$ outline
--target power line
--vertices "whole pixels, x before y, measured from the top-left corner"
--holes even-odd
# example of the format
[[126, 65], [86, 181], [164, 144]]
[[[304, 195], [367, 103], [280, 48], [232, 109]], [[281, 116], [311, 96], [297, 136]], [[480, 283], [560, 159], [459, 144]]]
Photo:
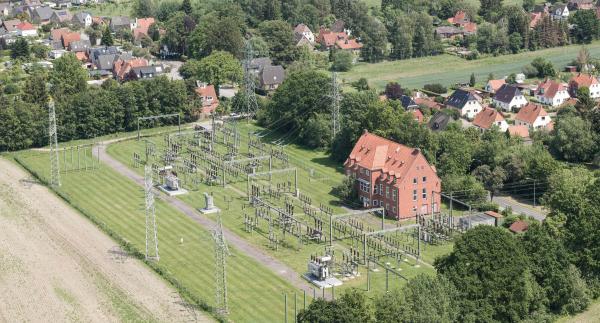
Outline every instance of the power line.
[[49, 124], [49, 133], [50, 155], [50, 164], [51, 172], [50, 185], [54, 187], [61, 187], [60, 176], [60, 171], [58, 151], [57, 136], [57, 130], [55, 108], [54, 102], [51, 97], [48, 102]]
[[251, 70], [251, 63], [254, 57], [254, 52], [250, 40], [246, 40], [245, 48], [244, 52], [245, 56], [244, 69], [244, 93], [246, 106], [247, 120], [249, 121], [256, 113], [258, 109], [258, 105], [256, 97], [255, 88], [255, 84], [254, 75]]
[[146, 260], [152, 260], [159, 261], [159, 255], [156, 220], [155, 213], [154, 194], [152, 190], [153, 188], [152, 169], [150, 165], [146, 164], [145, 167], [145, 216], [145, 227], [146, 249], [146, 255], [145, 253]]

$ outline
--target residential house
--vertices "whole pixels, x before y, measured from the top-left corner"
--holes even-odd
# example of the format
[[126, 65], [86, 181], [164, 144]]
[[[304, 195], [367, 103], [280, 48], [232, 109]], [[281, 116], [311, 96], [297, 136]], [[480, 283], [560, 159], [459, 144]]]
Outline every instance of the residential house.
[[69, 50], [72, 52], [79, 53], [77, 52], [82, 52], [86, 53], [86, 56], [88, 56], [87, 51], [91, 48], [91, 44], [89, 40], [85, 38], [85, 40], [74, 41], [70, 42], [69, 46]]
[[89, 59], [87, 52], [83, 51], [78, 51], [80, 52], [75, 52], [75, 55], [78, 60], [82, 62], [87, 62]]
[[116, 16], [111, 18], [110, 25], [109, 24], [110, 28], [113, 32], [116, 32], [126, 30], [131, 30], [135, 27], [135, 23], [131, 21], [130, 17], [124, 16]]
[[432, 110], [438, 110], [442, 109], [442, 105], [434, 100], [427, 97], [417, 97], [413, 99], [418, 106], [423, 106], [428, 108]]
[[310, 43], [314, 43], [315, 41], [315, 36], [314, 34], [307, 25], [303, 24], [300, 24], [295, 27], [294, 32], [294, 36], [295, 34], [296, 41], [300, 41], [302, 38], [306, 38]]
[[210, 85], [206, 83], [201, 82], [197, 82], [197, 86], [195, 92], [199, 98], [201, 103], [201, 107], [199, 113], [199, 117], [207, 117], [215, 111], [219, 104], [219, 99], [218, 99], [214, 85]]
[[72, 21], [72, 17], [71, 13], [67, 10], [55, 10], [57, 11], [53, 11], [52, 16], [51, 14], [50, 21], [53, 23], [59, 24], [71, 22]]
[[144, 36], [148, 36], [149, 27], [153, 24], [155, 23], [155, 19], [151, 17], [149, 18], [136, 18], [136, 22], [135, 23], [136, 27], [133, 29], [133, 33], [134, 39], [138, 40], [142, 38]]
[[19, 36], [28, 37], [37, 37], [38, 33], [37, 32], [37, 27], [26, 21], [22, 21], [24, 22], [19, 23], [16, 27]]
[[590, 97], [594, 99], [600, 98], [600, 83], [595, 76], [580, 73], [570, 79], [569, 86], [569, 92], [572, 97], [577, 97], [577, 90], [581, 87], [587, 87], [590, 93]]
[[424, 116], [422, 112], [417, 108], [410, 111], [410, 112], [413, 116], [413, 119], [419, 123], [422, 123], [424, 120]]
[[518, 87], [508, 84], [503, 84], [496, 92], [492, 100], [493, 104], [498, 107], [507, 112], [511, 112], [515, 109], [525, 106], [528, 102], [524, 95], [521, 92]]
[[70, 33], [70, 29], [66, 27], [62, 27], [64, 28], [60, 28], [52, 29], [50, 33], [50, 40], [62, 42], [62, 36], [65, 34]]
[[505, 132], [508, 128], [508, 124], [505, 119], [501, 113], [492, 108], [486, 107], [479, 113], [475, 117], [472, 124], [483, 132], [484, 131], [492, 129], [496, 125], [501, 132]]
[[541, 21], [545, 14], [546, 13], [538, 12], [531, 12], [530, 15], [529, 28], [531, 29], [535, 28], [540, 21]]
[[356, 184], [360, 201], [365, 208], [374, 207], [381, 207], [385, 209], [386, 218], [393, 217], [397, 219], [405, 219], [414, 218], [418, 215], [439, 212], [440, 204], [441, 181], [437, 175], [435, 168], [428, 163], [420, 149], [408, 147], [370, 133], [366, 129], [357, 142], [344, 164], [346, 174], [356, 179]]
[[581, 10], [591, 10], [595, 8], [595, 4], [593, 0], [569, 0], [567, 4], [567, 6], [570, 11]]
[[469, 91], [461, 89], [457, 89], [453, 94], [448, 97], [446, 104], [449, 107], [454, 108], [459, 110], [461, 116], [471, 119], [478, 113], [482, 110], [482, 106], [480, 102], [481, 98]]
[[400, 101], [403, 107], [406, 111], [411, 110], [418, 109], [419, 106], [418, 105], [410, 96], [406, 95], [402, 95], [400, 98]]
[[259, 57], [251, 60], [249, 68], [253, 74], [258, 75], [261, 70], [266, 66], [271, 66], [272, 64], [272, 60], [268, 57]]
[[93, 22], [91, 14], [90, 14], [86, 12], [78, 12], [73, 15], [72, 22], [75, 26], [77, 26], [81, 28], [86, 28], [91, 26]]
[[48, 55], [49, 58], [52, 59], [56, 59], [61, 57], [67, 53], [67, 51], [63, 49], [57, 49], [59, 50], [54, 49], [56, 50], [51, 50]]
[[71, 7], [72, 3], [71, 4], [71, 0], [53, 0], [52, 2], [54, 3], [54, 7], [59, 8], [59, 9], [62, 8], [66, 9]]
[[354, 53], [355, 54], [359, 54], [360, 49], [363, 47], [363, 44], [354, 39], [344, 38], [346, 39], [338, 39], [336, 42], [336, 48], [342, 50], [350, 51]]
[[63, 33], [62, 33], [61, 37], [62, 45], [67, 50], [72, 42], [80, 41], [81, 39], [81, 34], [77, 32], [72, 32], [68, 31]]
[[332, 49], [334, 47], [339, 48], [337, 49], [356, 51], [361, 49], [363, 45], [355, 39], [350, 39], [348, 33], [344, 31], [340, 32], [335, 32], [329, 29], [321, 28], [319, 34], [317, 38], [317, 43], [319, 43], [324, 50]]
[[139, 80], [150, 79], [155, 77], [163, 73], [163, 67], [159, 65], [151, 65], [149, 66], [141, 66], [133, 67], [125, 78], [125, 80]]
[[477, 24], [471, 21], [470, 19], [464, 11], [457, 11], [454, 17], [448, 18], [448, 22], [457, 27], [459, 27], [463, 29], [465, 34], [469, 35], [472, 34], [476, 33], [477, 28]]
[[515, 125], [520, 126], [525, 126], [529, 128], [534, 129], [544, 128], [551, 122], [551, 118], [541, 105], [529, 103], [518, 112], [515, 117]]
[[540, 102], [547, 105], [555, 106], [559, 106], [567, 101], [570, 97], [566, 87], [561, 83], [555, 81], [553, 80], [547, 79], [539, 84], [537, 89], [535, 92], [535, 98]]
[[527, 141], [531, 140], [530, 139], [529, 134], [529, 128], [528, 126], [520, 125], [510, 125], [508, 129], [509, 134], [512, 136], [519, 137]]
[[305, 37], [303, 37], [296, 42], [296, 47], [297, 47], [305, 46], [312, 51], [313, 49], [314, 51], [314, 45]]
[[262, 70], [259, 73], [259, 85], [260, 89], [266, 92], [277, 90], [278, 86], [282, 84], [285, 78], [285, 72], [282, 66], [278, 65], [273, 66], [272, 65], [268, 66], [264, 66]]
[[115, 78], [119, 81], [127, 81], [129, 74], [133, 68], [138, 67], [143, 67], [149, 65], [147, 60], [142, 58], [135, 58], [130, 60], [118, 59], [113, 63], [113, 74]]
[[562, 20], [567, 20], [570, 14], [570, 12], [566, 4], [556, 4], [550, 8], [550, 13], [553, 19]]
[[440, 26], [435, 28], [435, 33], [442, 38], [447, 39], [453, 39], [455, 38], [464, 36], [465, 32], [465, 31], [457, 27], [453, 26]]
[[484, 88], [485, 91], [491, 93], [495, 93], [506, 83], [505, 79], [498, 79], [494, 80], [488, 80]]
[[345, 28], [345, 23], [343, 20], [339, 19], [332, 24], [330, 30], [335, 33], [339, 33], [344, 32], [349, 35], [351, 34], [351, 31], [350, 30]]
[[438, 111], [431, 117], [428, 123], [428, 125], [429, 129], [435, 132], [440, 131], [444, 131], [450, 123], [454, 121], [451, 115], [450, 114], [443, 111]]
[[516, 221], [509, 226], [509, 230], [514, 233], [517, 234], [523, 233], [527, 231], [529, 227], [529, 224], [526, 222], [522, 220], [517, 220], [519, 221]]
[[6, 17], [10, 15], [12, 11], [12, 7], [11, 3], [9, 3], [3, 2], [5, 3], [0, 3], [0, 14], [4, 17]]
[[17, 19], [12, 19], [10, 20], [5, 20], [2, 22], [2, 26], [3, 26], [7, 33], [7, 34], [15, 36], [19, 34], [19, 29], [18, 31], [17, 27], [21, 22], [21, 20]]

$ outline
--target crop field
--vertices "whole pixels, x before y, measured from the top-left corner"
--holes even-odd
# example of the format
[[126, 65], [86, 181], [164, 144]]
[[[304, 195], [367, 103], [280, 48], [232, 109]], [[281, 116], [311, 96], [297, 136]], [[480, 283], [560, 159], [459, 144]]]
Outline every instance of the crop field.
[[[245, 218], [254, 217], [256, 212], [248, 203], [246, 175], [236, 177], [228, 174], [227, 187], [222, 187], [221, 182], [217, 181], [212, 185], [207, 185], [205, 181], [197, 185], [190, 184], [189, 194], [178, 196], [179, 199], [196, 208], [204, 207], [203, 192], [210, 192], [214, 197], [215, 202], [222, 210], [223, 222], [226, 227], [245, 239], [258, 246], [300, 273], [306, 272], [306, 263], [311, 254], [320, 255], [324, 253], [326, 243], [303, 239], [301, 244], [297, 237], [289, 234], [284, 238], [278, 231], [279, 246], [275, 249], [269, 235], [268, 221], [259, 221], [259, 225], [250, 232], [245, 224]], [[332, 192], [334, 187], [340, 184], [344, 176], [341, 169], [327, 157], [325, 152], [310, 150], [291, 144], [284, 149], [289, 159], [289, 166], [297, 169], [298, 188], [302, 196], [309, 198], [312, 206], [319, 214], [318, 205], [324, 205], [336, 214], [348, 212], [346, 208], [340, 204], [339, 199]], [[133, 167], [132, 157], [134, 153], [143, 154], [147, 142], [131, 140], [110, 145], [107, 153], [127, 166]], [[435, 257], [449, 252], [452, 248], [452, 244], [430, 245], [422, 243], [422, 260], [432, 264]], [[435, 273], [431, 267], [424, 265], [419, 268], [414, 267], [414, 259], [408, 258], [403, 262], [394, 264], [408, 279], [419, 273]], [[247, 153], [248, 133], [263, 130], [253, 125], [239, 123], [240, 141], [240, 153]], [[292, 201], [295, 206], [295, 216], [306, 224], [314, 225], [314, 218], [303, 212], [303, 203], [296, 199]], [[283, 187], [289, 182], [293, 183], [293, 174], [285, 173], [278, 176], [274, 175], [272, 180], [274, 188], [278, 183]], [[337, 254], [348, 251], [348, 247], [352, 242], [347, 240], [333, 242], [334, 249]], [[365, 287], [365, 273], [361, 272], [361, 278], [346, 282], [342, 288], [360, 286]], [[264, 193], [264, 199], [282, 209], [284, 208], [284, 197], [270, 197]], [[148, 138], [159, 152], [163, 148], [165, 140], [162, 136]], [[372, 287], [381, 282], [381, 288], [384, 283], [384, 272], [380, 271], [372, 274]], [[259, 186], [268, 187], [267, 175], [252, 181]], [[370, 226], [378, 228], [382, 219], [365, 217]], [[322, 222], [324, 237], [328, 236], [328, 220]], [[386, 228], [397, 225], [394, 220], [385, 219]], [[226, 153], [225, 147], [217, 146], [215, 150]], [[267, 166], [263, 162], [257, 171], [264, 171]], [[142, 167], [134, 168], [140, 175], [143, 171]], [[278, 162], [274, 160], [273, 166], [275, 170]], [[182, 175], [182, 179], [192, 175]], [[404, 240], [409, 239], [403, 234]], [[263, 141], [268, 142], [266, 136]], [[270, 139], [275, 139], [273, 134]]]
[[[496, 77], [502, 77], [514, 73], [520, 73], [523, 66], [529, 63], [537, 57], [542, 57], [552, 62], [557, 70], [561, 70], [566, 65], [576, 58], [578, 52], [581, 48], [580, 44], [569, 46], [495, 57], [489, 57], [470, 61], [451, 55], [446, 54], [428, 57], [394, 61], [386, 61], [374, 64], [364, 63], [359, 63], [354, 66], [351, 71], [339, 74], [346, 85], [362, 77], [366, 78], [371, 86], [381, 90], [389, 82], [394, 81], [408, 88], [421, 88], [424, 84], [433, 83], [440, 83], [447, 86], [460, 82], [468, 82], [471, 72], [475, 74], [477, 80], [486, 80], [491, 72]], [[600, 42], [595, 42], [586, 46], [592, 57], [600, 57]]]
[[[138, 250], [144, 250], [145, 237], [144, 222], [144, 194], [142, 189], [103, 164], [100, 169], [84, 172], [70, 172], [61, 176], [62, 186], [57, 190], [62, 194], [77, 208], [92, 216], [128, 242]], [[211, 234], [196, 224], [190, 219], [163, 202], [156, 200], [156, 208], [160, 254], [159, 269], [176, 278], [178, 282], [200, 300], [212, 307], [215, 298], [214, 285], [214, 248]], [[228, 262], [228, 282], [230, 318], [235, 321], [262, 321], [274, 322], [281, 321], [283, 317], [283, 293], [299, 292], [285, 281], [234, 248], [229, 248], [232, 254]], [[47, 153], [35, 151], [15, 154], [19, 160], [43, 179], [47, 180], [49, 175]]]

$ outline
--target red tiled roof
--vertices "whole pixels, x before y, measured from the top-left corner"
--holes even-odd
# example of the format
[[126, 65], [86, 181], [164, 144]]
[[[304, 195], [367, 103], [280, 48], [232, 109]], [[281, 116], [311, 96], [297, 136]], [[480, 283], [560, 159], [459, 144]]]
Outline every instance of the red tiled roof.
[[70, 30], [69, 29], [65, 27], [66, 28], [52, 29], [51, 32], [51, 36], [52, 40], [56, 41], [61, 40], [63, 35], [70, 32]]
[[527, 126], [521, 125], [515, 126], [517, 125], [510, 125], [508, 129], [510, 135], [513, 136], [517, 136], [523, 138], [529, 138], [529, 129]]
[[454, 17], [448, 18], [447, 21], [453, 24], [461, 24], [467, 20], [467, 17], [465, 12], [461, 10], [456, 12]]
[[81, 40], [81, 36], [79, 33], [75, 32], [67, 32], [62, 34], [62, 42], [64, 47], [67, 48], [70, 44], [72, 42]]
[[139, 67], [148, 66], [148, 62], [146, 59], [140, 58], [135, 58], [128, 61], [124, 61], [120, 59], [115, 62], [114, 65], [114, 71], [117, 76], [118, 79], [121, 80], [130, 72], [132, 68], [137, 67]]
[[344, 40], [340, 40], [336, 41], [336, 46], [344, 50], [352, 50], [359, 49], [363, 47], [363, 44], [359, 43], [356, 39], [346, 39]]
[[394, 178], [403, 178], [409, 170], [416, 159], [422, 155], [421, 151], [415, 148], [411, 148], [400, 144], [365, 131], [361, 137], [359, 138], [344, 165], [349, 167], [357, 165], [372, 171], [377, 170], [381, 170], [387, 177], [390, 181]]
[[515, 222], [509, 227], [509, 230], [515, 233], [521, 233], [527, 231], [529, 226], [528, 223], [522, 220], [519, 220]]
[[78, 60], [82, 61], [83, 62], [84, 62], [88, 60], [88, 56], [86, 52], [76, 52], [75, 54]]
[[542, 116], [548, 116], [548, 113], [544, 110], [542, 106], [532, 103], [528, 103], [526, 106], [522, 107], [516, 115], [514, 120], [519, 120], [531, 124], [533, 124], [537, 118], [537, 117]]
[[437, 110], [441, 109], [442, 105], [428, 98], [415, 98], [414, 101], [417, 105], [421, 105], [426, 106], [432, 109], [437, 109]]
[[410, 112], [413, 114], [415, 120], [419, 122], [419, 123], [423, 122], [423, 117], [424, 119], [423, 113], [418, 109], [414, 109]]
[[[546, 80], [538, 85], [538, 88], [536, 92], [537, 95], [541, 95], [547, 98], [554, 98], [557, 92], [566, 90], [564, 85], [558, 82], [552, 80], [546, 79]], [[543, 93], [542, 91], [543, 88]]]
[[[202, 109], [201, 107], [202, 114], [209, 114], [215, 111], [219, 104], [219, 102], [214, 85], [207, 85], [203, 86], [200, 86], [195, 89], [195, 93], [199, 96], [202, 102]], [[212, 101], [208, 101], [206, 97], [212, 97]]]
[[477, 24], [473, 22], [466, 22], [468, 23], [464, 23], [462, 26], [464, 30], [470, 33], [473, 33], [477, 31]]
[[143, 35], [148, 35], [148, 32], [150, 25], [154, 24], [155, 22], [154, 18], [149, 17], [151, 18], [143, 18], [137, 19], [137, 27], [133, 30], [133, 34], [134, 38], [138, 39], [139, 38]]
[[487, 211], [483, 213], [485, 214], [492, 217], [496, 218], [500, 218], [504, 217], [500, 214], [494, 211]]
[[319, 36], [319, 41], [323, 46], [328, 47], [335, 45], [338, 40], [344, 40], [348, 39], [348, 35], [344, 32], [335, 33], [328, 30], [321, 29]]
[[593, 84], [597, 84], [599, 83], [596, 77], [590, 75], [579, 73], [578, 75], [571, 78], [570, 83], [574, 84], [578, 87], [588, 87], [588, 88]]
[[22, 22], [16, 25], [16, 28], [19, 30], [35, 30], [38, 28], [36, 27], [30, 23], [25, 21]]
[[483, 129], [489, 129], [497, 122], [503, 121], [505, 120], [501, 113], [492, 108], [486, 107], [480, 112], [476, 115], [472, 123], [474, 125]]
[[543, 17], [543, 13], [539, 12], [535, 13], [530, 13], [530, 21], [529, 26], [530, 28], [534, 28], [539, 22], [542, 18]]
[[491, 87], [494, 92], [498, 90], [502, 85], [506, 84], [506, 81], [503, 79], [500, 79], [496, 80], [489, 80], [488, 83]]

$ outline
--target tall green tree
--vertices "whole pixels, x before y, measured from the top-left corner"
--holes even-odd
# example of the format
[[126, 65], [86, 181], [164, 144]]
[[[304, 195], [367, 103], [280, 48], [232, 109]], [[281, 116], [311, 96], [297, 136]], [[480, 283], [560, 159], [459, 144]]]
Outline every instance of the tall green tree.
[[486, 20], [490, 22], [496, 22], [499, 18], [501, 14], [502, 10], [502, 0], [480, 0], [480, 4], [479, 15], [483, 17]]
[[52, 95], [56, 98], [61, 98], [78, 93], [84, 92], [87, 87], [88, 74], [74, 54], [68, 53], [53, 61], [53, 68], [49, 74], [49, 80], [52, 87]]
[[583, 162], [590, 161], [598, 150], [598, 138], [592, 130], [590, 122], [577, 116], [560, 117], [556, 123], [554, 136], [552, 142], [552, 147], [559, 157], [572, 162]]
[[112, 36], [111, 31], [107, 25], [102, 32], [101, 41], [102, 45], [108, 46], [112, 46], [114, 43], [113, 37]]
[[361, 50], [361, 55], [366, 61], [373, 62], [381, 61], [387, 54], [387, 31], [384, 25], [377, 19], [373, 17], [369, 17], [363, 27], [361, 35], [361, 41], [363, 42], [363, 46]]
[[486, 226], [478, 226], [466, 232], [455, 244], [453, 252], [436, 260], [435, 265], [439, 273], [450, 280], [458, 290], [458, 302], [459, 314], [458, 321], [465, 322], [519, 321], [526, 318], [531, 313], [540, 309], [540, 289], [529, 270], [528, 261], [522, 247], [510, 233], [501, 228]]
[[573, 24], [573, 28], [572, 32], [573, 38], [577, 43], [590, 43], [593, 39], [597, 39], [600, 31], [600, 24], [593, 10], [577, 10], [574, 14], [569, 17], [569, 22]]
[[185, 14], [190, 15], [192, 14], [193, 10], [190, 0], [183, 0], [181, 7], [181, 9]]
[[296, 51], [294, 40], [293, 30], [287, 22], [280, 20], [274, 20], [270, 21], [264, 21], [259, 26], [259, 30], [262, 37], [266, 42], [269, 48], [270, 57], [278, 64], [287, 64], [293, 61]]
[[241, 32], [242, 26], [238, 25], [238, 20], [233, 17], [218, 17], [212, 14], [204, 16], [201, 22], [191, 35], [189, 42], [190, 50], [193, 57], [200, 58], [210, 55], [214, 51], [227, 51], [236, 57], [241, 58], [243, 53], [244, 43], [244, 39]]
[[15, 41], [11, 46], [11, 58], [16, 59], [21, 59], [28, 60], [30, 56], [30, 47], [28, 41], [23, 37], [18, 37]]
[[153, 0], [134, 0], [133, 3], [132, 12], [135, 17], [153, 17], [154, 15], [154, 7], [152, 1]]

